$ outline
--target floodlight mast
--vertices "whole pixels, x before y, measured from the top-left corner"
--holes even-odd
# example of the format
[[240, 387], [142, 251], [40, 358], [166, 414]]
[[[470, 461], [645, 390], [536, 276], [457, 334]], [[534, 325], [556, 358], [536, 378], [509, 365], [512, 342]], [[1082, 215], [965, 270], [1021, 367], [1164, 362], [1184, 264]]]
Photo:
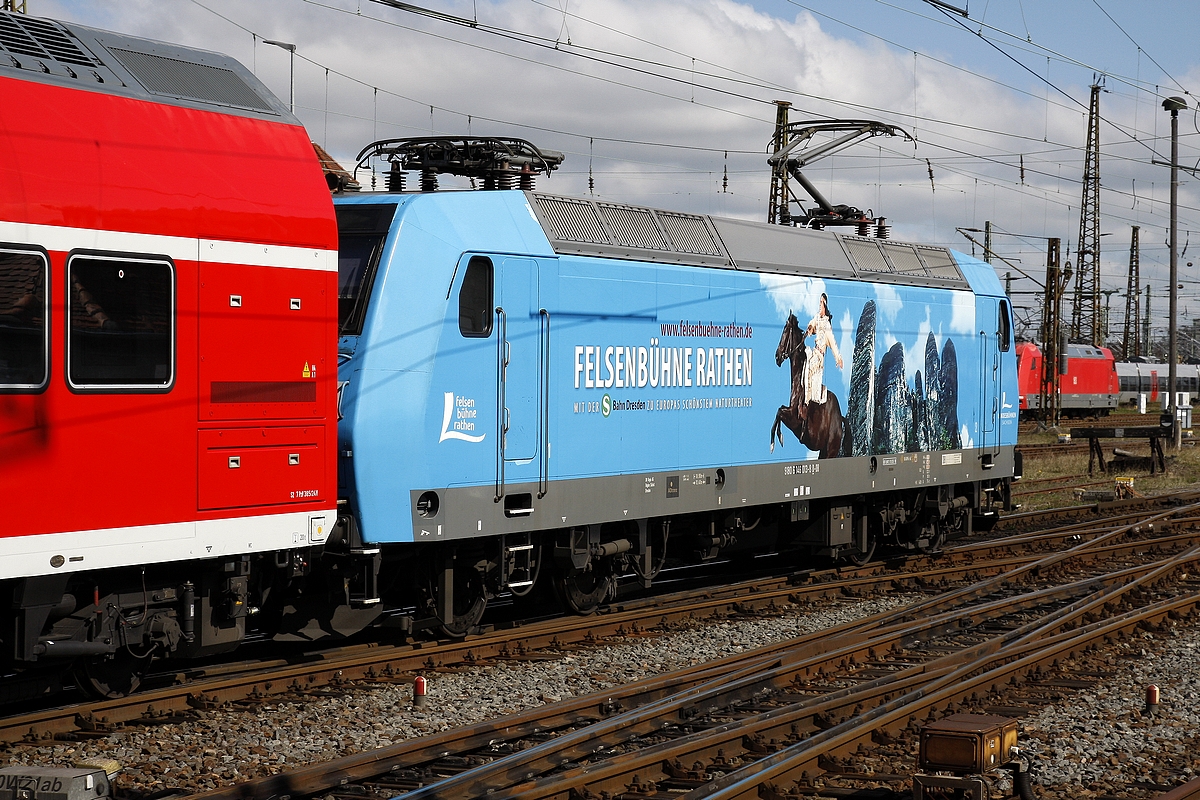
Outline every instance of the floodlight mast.
[[1163, 100], [1163, 109], [1171, 113], [1170, 225], [1169, 230], [1169, 375], [1168, 379], [1169, 393], [1169, 406], [1173, 420], [1173, 439], [1176, 450], [1181, 448], [1182, 428], [1177, 406], [1177, 325], [1176, 321], [1178, 292], [1177, 274], [1178, 262], [1177, 240], [1178, 216], [1178, 112], [1189, 107], [1186, 99], [1175, 96]]

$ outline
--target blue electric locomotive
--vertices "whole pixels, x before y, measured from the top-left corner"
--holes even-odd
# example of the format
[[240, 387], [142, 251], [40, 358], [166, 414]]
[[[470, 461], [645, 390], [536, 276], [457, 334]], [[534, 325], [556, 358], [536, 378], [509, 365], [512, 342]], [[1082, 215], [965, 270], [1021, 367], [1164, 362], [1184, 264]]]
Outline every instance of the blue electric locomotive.
[[584, 614], [603, 601], [622, 572], [648, 583], [667, 559], [702, 560], [743, 549], [771, 548], [865, 561], [879, 542], [925, 550], [988, 520], [1008, 502], [1010, 481], [1018, 474], [1016, 369], [1009, 304], [990, 266], [941, 248], [523, 191], [344, 194], [334, 199], [341, 234], [339, 378], [340, 518], [327, 552], [342, 546], [354, 565], [351, 606], [403, 605], [395, 595], [413, 587], [404, 624], [462, 634], [478, 623], [488, 598], [500, 592], [526, 594], [538, 583], [550, 583], [569, 607]]

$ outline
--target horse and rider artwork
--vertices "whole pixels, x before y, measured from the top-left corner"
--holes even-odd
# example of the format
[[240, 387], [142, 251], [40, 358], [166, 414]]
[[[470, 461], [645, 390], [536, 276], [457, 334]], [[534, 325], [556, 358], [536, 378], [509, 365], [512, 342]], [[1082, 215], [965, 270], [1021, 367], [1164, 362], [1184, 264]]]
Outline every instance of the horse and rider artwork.
[[803, 329], [795, 313], [789, 310], [775, 355], [776, 366], [790, 363], [790, 396], [787, 404], [779, 406], [770, 433], [770, 449], [785, 445], [784, 427], [791, 431], [798, 442], [821, 458], [956, 449], [963, 445], [958, 422], [958, 366], [954, 343], [948, 336], [940, 351], [932, 329], [925, 340], [924, 370], [916, 369], [911, 384], [907, 380], [904, 345], [895, 340], [876, 365], [877, 307], [875, 300], [866, 300], [857, 324], [848, 385], [845, 413], [839, 396], [825, 383], [827, 361], [842, 373], [846, 365], [837, 343], [827, 294], [821, 291], [816, 313]]

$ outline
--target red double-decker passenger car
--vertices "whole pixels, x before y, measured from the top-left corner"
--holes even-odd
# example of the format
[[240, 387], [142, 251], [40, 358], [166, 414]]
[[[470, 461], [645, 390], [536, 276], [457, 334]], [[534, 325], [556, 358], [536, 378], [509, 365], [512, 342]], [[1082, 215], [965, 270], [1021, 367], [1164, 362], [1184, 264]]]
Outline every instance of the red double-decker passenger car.
[[0, 489], [10, 521], [0, 529], [0, 667], [42, 685], [72, 673], [80, 685], [99, 695], [129, 691], [149, 658], [168, 654], [197, 655], [231, 649], [258, 625], [277, 631], [303, 592], [307, 549], [325, 542], [336, 508], [336, 224], [327, 186], [304, 127], [246, 68], [222, 55], [14, 14], [0, 14], [0, 395]]

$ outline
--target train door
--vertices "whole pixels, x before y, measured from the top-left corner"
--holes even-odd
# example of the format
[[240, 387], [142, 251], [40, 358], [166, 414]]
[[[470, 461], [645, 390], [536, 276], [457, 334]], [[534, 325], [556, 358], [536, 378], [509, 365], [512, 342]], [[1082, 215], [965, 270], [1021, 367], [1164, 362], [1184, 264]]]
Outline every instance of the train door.
[[1159, 398], [1159, 389], [1158, 370], [1150, 370], [1150, 385], [1149, 387], [1150, 395], [1149, 399], [1151, 403], [1157, 402]]
[[1007, 301], [988, 297], [978, 297], [977, 318], [980, 322], [980, 400], [979, 441], [975, 444], [982, 450], [997, 450], [999, 446], [999, 422], [1002, 405], [1009, 405], [1010, 401], [1004, 396], [1002, 376], [1002, 353], [1011, 348], [1011, 339]]
[[498, 495], [506, 494], [506, 483], [538, 481], [540, 474], [544, 411], [542, 405], [545, 366], [546, 316], [542, 311], [539, 296], [539, 269], [537, 261], [521, 258], [504, 258], [497, 275], [499, 301], [495, 312], [500, 333], [498, 345], [498, 384], [501, 434], [498, 438]]

